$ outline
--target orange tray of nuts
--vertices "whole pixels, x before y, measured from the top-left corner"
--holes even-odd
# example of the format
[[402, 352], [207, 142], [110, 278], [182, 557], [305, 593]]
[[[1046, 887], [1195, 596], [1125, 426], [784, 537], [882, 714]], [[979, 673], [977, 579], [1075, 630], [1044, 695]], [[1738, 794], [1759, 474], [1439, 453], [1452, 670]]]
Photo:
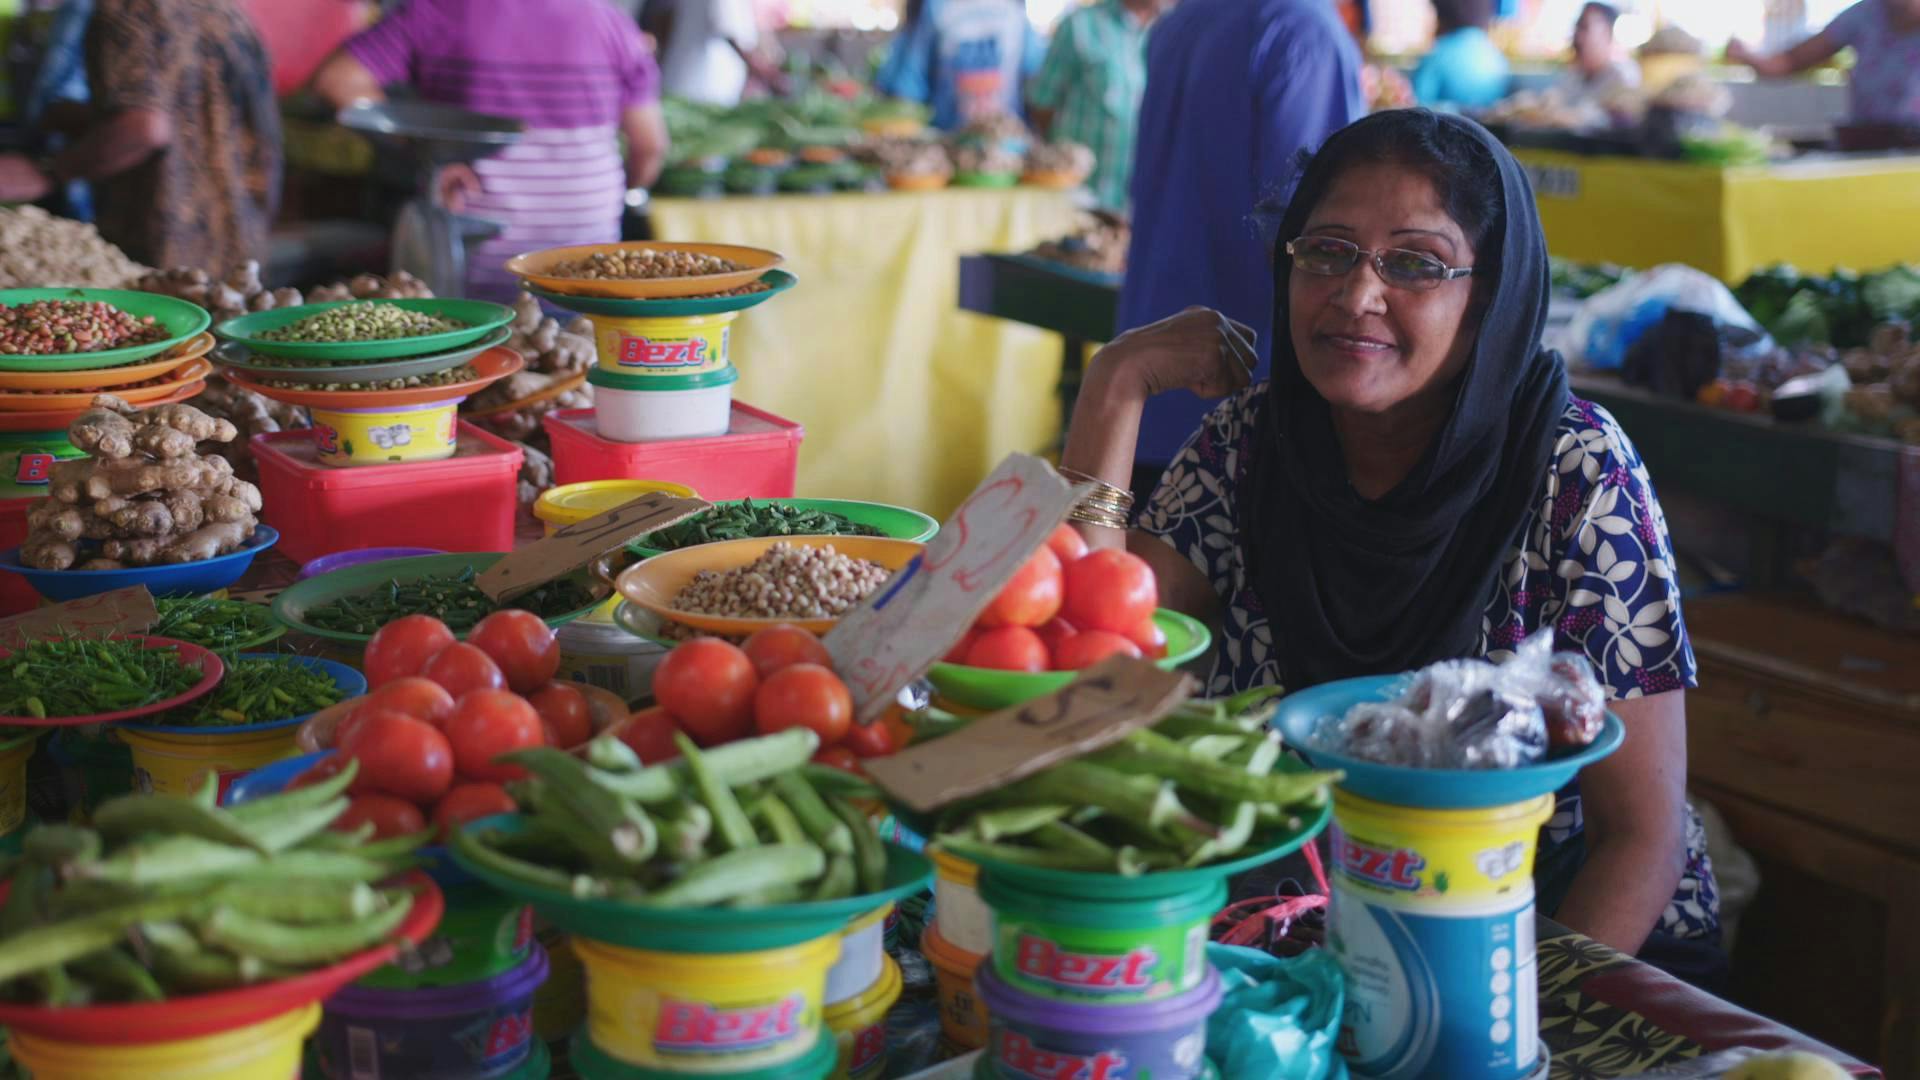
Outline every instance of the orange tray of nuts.
[[[0, 433], [33, 433], [62, 431], [87, 410], [87, 407], [40, 411], [12, 411], [0, 410]], [[205, 388], [205, 380], [196, 380], [179, 387], [164, 397], [139, 403], [137, 408], [150, 408], [156, 406], [184, 402], [200, 394]]]
[[746, 286], [785, 261], [783, 256], [772, 251], [738, 245], [697, 243], [631, 242], [625, 243], [565, 246], [519, 255], [507, 262], [506, 270], [553, 294], [628, 299], [652, 299], [702, 296]]
[[108, 392], [133, 406], [154, 403], [190, 385], [202, 384], [212, 369], [211, 361], [198, 357], [170, 372], [135, 384], [79, 391], [51, 390], [0, 391], [0, 411], [44, 413], [88, 408], [97, 393]]
[[55, 391], [103, 391], [113, 387], [144, 385], [210, 353], [217, 341], [210, 333], [201, 333], [157, 359], [129, 365], [68, 371], [0, 371], [0, 391], [50, 392]]

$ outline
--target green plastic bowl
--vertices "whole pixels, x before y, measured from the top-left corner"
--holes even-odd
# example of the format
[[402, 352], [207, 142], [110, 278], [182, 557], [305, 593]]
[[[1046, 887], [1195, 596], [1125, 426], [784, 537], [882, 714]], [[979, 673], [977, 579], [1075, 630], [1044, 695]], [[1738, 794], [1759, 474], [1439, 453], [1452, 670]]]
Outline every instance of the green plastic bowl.
[[[940, 697], [965, 708], [992, 711], [1011, 707], [1058, 690], [1070, 683], [1078, 673], [1070, 671], [1033, 673], [1004, 671], [942, 662], [933, 665], [927, 677]], [[1163, 608], [1155, 611], [1153, 618], [1166, 636], [1168, 654], [1157, 663], [1162, 669], [1172, 670], [1204, 654], [1211, 644], [1210, 632], [1204, 624], [1184, 614]]]
[[[856, 524], [877, 528], [884, 537], [924, 543], [931, 540], [940, 528], [940, 523], [929, 515], [907, 508], [880, 503], [833, 499], [810, 499], [767, 498], [751, 500], [757, 503], [775, 503], [804, 510], [818, 510], [837, 514]], [[638, 557], [647, 558], [664, 553], [664, 549], [652, 548], [646, 542], [651, 533], [629, 543], [626, 550]], [[729, 500], [716, 503], [716, 507], [738, 506], [743, 500]]]
[[[361, 593], [393, 579], [405, 581], [435, 575], [457, 574], [470, 566], [477, 572], [487, 569], [506, 555], [498, 552], [470, 552], [400, 558], [353, 565], [295, 583], [274, 598], [271, 614], [292, 631], [322, 639], [354, 645], [364, 645], [372, 636], [317, 628], [306, 621], [306, 612], [344, 596]], [[549, 626], [558, 627], [583, 616], [604, 603], [610, 594], [604, 586], [588, 581], [597, 599], [575, 611], [544, 618]], [[456, 635], [464, 640], [466, 632]]]
[[628, 318], [674, 318], [720, 314], [744, 310], [758, 305], [793, 287], [798, 282], [795, 274], [782, 270], [770, 270], [759, 279], [770, 287], [765, 291], [734, 296], [674, 299], [621, 299], [557, 294], [529, 284], [525, 286], [535, 297], [554, 306], [586, 314]]
[[[457, 845], [448, 849], [457, 865], [510, 896], [530, 902], [541, 916], [566, 932], [590, 940], [631, 948], [690, 954], [720, 954], [769, 950], [800, 944], [841, 930], [853, 919], [926, 887], [932, 878], [933, 866], [924, 856], [888, 842], [886, 884], [880, 891], [834, 901], [787, 904], [740, 910], [721, 908], [651, 908], [611, 899], [580, 899], [565, 891], [541, 887], [493, 871], [468, 860]], [[525, 827], [527, 819], [517, 813], [477, 819], [465, 828], [516, 833]]]
[[[214, 328], [214, 333], [257, 354], [299, 359], [356, 362], [397, 359], [444, 352], [480, 341], [511, 322], [516, 316], [514, 309], [490, 302], [445, 298], [383, 300], [355, 300], [303, 305], [256, 313], [225, 321]], [[284, 342], [261, 339], [260, 335], [339, 306], [380, 303], [438, 316], [466, 324], [464, 329], [414, 337], [372, 341], [336, 342]]]
[[147, 344], [83, 353], [24, 356], [0, 356], [0, 371], [55, 372], [109, 368], [139, 362], [173, 349], [206, 330], [211, 318], [207, 311], [192, 303], [172, 297], [131, 290], [41, 288], [0, 290], [0, 307], [13, 307], [36, 301], [102, 301], [138, 317], [152, 316], [169, 334], [165, 340]]
[[248, 351], [237, 345], [223, 345], [213, 358], [220, 366], [242, 371], [256, 378], [312, 384], [314, 389], [331, 389], [333, 384], [371, 382], [431, 375], [466, 364], [488, 349], [506, 344], [512, 336], [511, 329], [502, 327], [476, 342], [447, 351], [389, 361], [356, 361], [295, 367], [283, 367], [257, 363]]

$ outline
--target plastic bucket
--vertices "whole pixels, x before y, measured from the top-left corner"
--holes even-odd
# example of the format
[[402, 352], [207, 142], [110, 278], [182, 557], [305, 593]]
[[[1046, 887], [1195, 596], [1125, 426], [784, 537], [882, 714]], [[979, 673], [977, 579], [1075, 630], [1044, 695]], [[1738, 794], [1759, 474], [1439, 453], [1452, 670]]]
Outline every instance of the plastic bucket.
[[1134, 899], [1107, 899], [1033, 891], [989, 873], [981, 894], [994, 913], [994, 971], [1001, 981], [1023, 993], [1057, 1001], [1121, 1005], [1168, 999], [1194, 990], [1212, 973], [1204, 955], [1211, 918], [1226, 903], [1226, 881], [1217, 878], [1171, 896]]
[[585, 1021], [587, 1013], [585, 972], [568, 936], [543, 922], [536, 913], [534, 923], [536, 940], [547, 953], [549, 964], [549, 978], [536, 992], [533, 1002], [533, 1019], [536, 1038], [545, 1043], [557, 1042], [576, 1032]]
[[838, 1053], [837, 1063], [831, 1077], [835, 1080], [877, 1080], [886, 1071], [887, 1057], [886, 1016], [903, 992], [903, 977], [897, 963], [884, 956], [880, 978], [861, 992], [825, 1009], [824, 1017], [828, 1030], [833, 1033]]
[[591, 315], [599, 367], [607, 371], [635, 376], [654, 377], [696, 374], [715, 371], [729, 366], [730, 325], [738, 318], [738, 312], [694, 316], [637, 318]]
[[650, 493], [660, 493], [683, 498], [698, 498], [697, 493], [685, 484], [641, 479], [618, 479], [580, 482], [552, 488], [541, 494], [533, 506], [534, 516], [545, 524], [545, 534], [550, 536], [560, 528], [583, 521]]
[[335, 1080], [357, 1077], [406, 1077], [410, 1080], [489, 1080], [510, 1075], [524, 1065], [533, 1046], [532, 996], [547, 974], [546, 953], [535, 949], [521, 964], [493, 978], [436, 989], [396, 990], [349, 986], [328, 999], [316, 1041], [322, 1072]]
[[573, 945], [587, 972], [588, 1006], [587, 1035], [593, 1046], [621, 1063], [674, 1073], [744, 1072], [787, 1065], [805, 1057], [821, 1038], [821, 1015], [826, 976], [839, 951], [839, 934], [830, 934], [802, 944], [760, 951], [708, 955], [637, 950], [576, 938]]
[[1539, 829], [1553, 810], [1552, 794], [1495, 808], [1434, 810], [1388, 805], [1335, 790], [1329, 943], [1347, 973], [1347, 1002], [1340, 1042], [1349, 1064], [1358, 1075], [1386, 1080], [1442, 1075], [1480, 1080], [1517, 1080], [1535, 1070], [1542, 1052], [1539, 1042], [1532, 868]]
[[582, 1080], [680, 1080], [694, 1075], [703, 1080], [826, 1080], [834, 1067], [837, 1053], [835, 1040], [824, 1030], [817, 1032], [810, 1049], [798, 1058], [776, 1065], [714, 1071], [689, 1072], [671, 1069], [664, 1070], [623, 1063], [594, 1045], [585, 1032], [578, 1033], [571, 1039], [569, 1058], [570, 1064]]
[[937, 926], [927, 926], [921, 935], [921, 951], [934, 970], [942, 1031], [948, 1041], [960, 1049], [975, 1050], [985, 1046], [989, 1035], [989, 1019], [986, 1005], [975, 991], [974, 978], [984, 959], [984, 955], [961, 950], [947, 942]]
[[265, 765], [299, 754], [297, 743], [298, 724], [275, 726], [266, 730], [224, 732], [210, 728], [208, 734], [165, 733], [122, 727], [116, 731], [132, 752], [135, 789], [139, 791], [185, 796], [195, 789], [209, 770], [219, 776], [219, 794], [222, 799], [236, 780]]
[[456, 450], [457, 405], [464, 398], [457, 398], [423, 405], [347, 410], [311, 409], [320, 464], [339, 467], [442, 460], [452, 457]]
[[18, 1029], [9, 1035], [13, 1058], [36, 1080], [125, 1080], [131, 1076], [146, 1080], [286, 1080], [300, 1075], [302, 1042], [320, 1021], [321, 1006], [309, 1004], [260, 1022], [212, 1035], [161, 1043], [108, 1045], [54, 1041]]
[[472, 883], [453, 885], [442, 883], [446, 911], [430, 937], [412, 950], [403, 950], [394, 962], [362, 978], [355, 985], [367, 989], [398, 990], [456, 987], [500, 976], [524, 964], [533, 950], [532, 908], [486, 886]]
[[839, 957], [828, 973], [824, 998], [824, 1004], [830, 1007], [863, 994], [881, 979], [887, 958], [884, 946], [885, 925], [894, 908], [894, 904], [888, 903], [852, 921], [842, 933]]
[[598, 432], [604, 439], [626, 443], [712, 437], [727, 434], [731, 420], [732, 386], [738, 378], [738, 368], [728, 366], [717, 370], [689, 375], [628, 376], [598, 368], [589, 374], [589, 383], [595, 387], [595, 419]]
[[668, 652], [664, 646], [629, 633], [611, 621], [611, 609], [621, 599], [616, 595], [608, 605], [556, 629], [556, 639], [561, 651], [561, 663], [556, 678], [584, 683], [610, 691], [629, 701], [649, 694], [653, 672]]
[[934, 846], [927, 852], [936, 869], [934, 919], [942, 937], [958, 951], [982, 956], [993, 948], [993, 914], [978, 892], [980, 871], [977, 865]]
[[0, 837], [10, 837], [23, 830], [27, 818], [28, 764], [42, 730], [32, 730], [0, 738]]
[[1197, 1080], [1207, 1069], [1205, 1053], [1207, 1021], [1223, 995], [1220, 977], [1209, 969], [1200, 987], [1177, 997], [1133, 1005], [1067, 1003], [1025, 994], [1002, 983], [991, 964], [981, 966], [975, 983], [992, 1019], [986, 1057], [1002, 1077], [1053, 1076], [1136, 1076], [1162, 1080]]

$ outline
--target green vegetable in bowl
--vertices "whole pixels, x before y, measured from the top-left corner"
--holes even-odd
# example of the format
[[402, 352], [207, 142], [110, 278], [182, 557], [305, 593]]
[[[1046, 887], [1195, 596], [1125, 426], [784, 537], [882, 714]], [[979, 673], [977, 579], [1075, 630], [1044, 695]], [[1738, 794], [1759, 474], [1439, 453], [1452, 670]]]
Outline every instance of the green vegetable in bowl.
[[45, 638], [31, 641], [0, 660], [0, 715], [31, 716], [40, 719], [84, 716], [140, 708], [178, 696], [199, 683], [202, 673], [182, 662], [177, 647], [147, 648], [138, 640], [101, 640], [78, 638]]
[[190, 715], [168, 722], [186, 726], [220, 727], [267, 723], [317, 712], [344, 700], [338, 686], [326, 672], [302, 664], [292, 657], [246, 658], [227, 662], [225, 677], [215, 693], [194, 707]]
[[641, 546], [661, 550], [672, 550], [720, 541], [779, 536], [880, 536], [882, 531], [872, 526], [854, 522], [842, 515], [818, 509], [805, 509], [777, 502], [758, 502], [744, 498], [737, 503], [719, 506], [676, 524], [647, 535], [636, 542]]
[[465, 323], [389, 304], [370, 302], [342, 305], [295, 321], [281, 328], [259, 334], [261, 340], [283, 342], [343, 342], [388, 340], [432, 335], [466, 329]]
[[[487, 615], [502, 608], [474, 583], [478, 572], [471, 566], [456, 575], [432, 575], [405, 581], [394, 579], [369, 591], [346, 596], [312, 608], [304, 614], [307, 624], [328, 631], [369, 635], [395, 619], [412, 614], [427, 614], [438, 618], [457, 634], [470, 629]], [[567, 614], [590, 604], [594, 598], [591, 590], [576, 580], [552, 582], [514, 599], [509, 606], [545, 617]]]
[[149, 630], [152, 635], [184, 641], [218, 652], [229, 652], [260, 644], [278, 635], [278, 627], [267, 607], [242, 601], [200, 597], [187, 598], [162, 598], [155, 601], [160, 618]]

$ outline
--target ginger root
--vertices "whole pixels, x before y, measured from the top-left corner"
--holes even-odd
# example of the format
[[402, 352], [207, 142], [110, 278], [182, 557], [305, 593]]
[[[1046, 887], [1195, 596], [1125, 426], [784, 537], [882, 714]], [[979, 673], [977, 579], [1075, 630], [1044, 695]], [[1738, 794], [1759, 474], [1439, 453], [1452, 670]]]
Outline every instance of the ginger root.
[[22, 561], [26, 566], [43, 570], [65, 570], [71, 568], [78, 559], [78, 550], [71, 542], [50, 536], [30, 536], [22, 547]]

